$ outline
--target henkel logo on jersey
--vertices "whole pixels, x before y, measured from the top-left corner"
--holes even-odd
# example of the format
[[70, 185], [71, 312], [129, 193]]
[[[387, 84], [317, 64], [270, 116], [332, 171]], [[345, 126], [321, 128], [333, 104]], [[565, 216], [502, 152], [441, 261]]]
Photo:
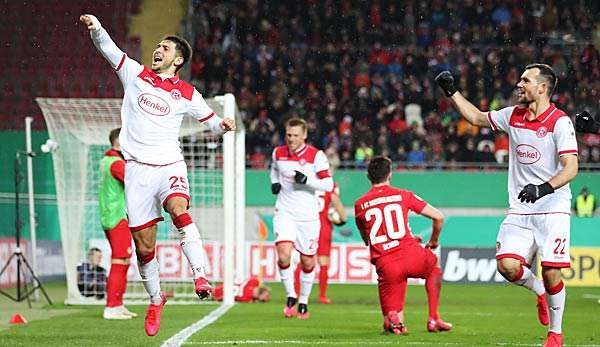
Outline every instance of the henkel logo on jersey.
[[163, 99], [155, 95], [147, 93], [142, 93], [138, 98], [138, 104], [143, 111], [152, 115], [159, 116], [164, 116], [168, 114], [170, 110], [169, 104]]
[[533, 146], [526, 144], [521, 144], [516, 147], [516, 151], [517, 159], [521, 164], [530, 165], [535, 163], [540, 160], [541, 156], [541, 152]]

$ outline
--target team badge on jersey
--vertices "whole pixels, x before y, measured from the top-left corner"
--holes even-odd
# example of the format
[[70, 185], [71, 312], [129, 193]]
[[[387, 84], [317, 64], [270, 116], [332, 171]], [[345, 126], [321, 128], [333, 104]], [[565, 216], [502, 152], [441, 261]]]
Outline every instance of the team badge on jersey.
[[303, 158], [302, 157], [299, 161], [299, 163], [302, 167], [303, 166], [306, 164], [306, 160]]
[[547, 132], [547, 128], [543, 126], [541, 126], [541, 127], [537, 129], [536, 134], [538, 138], [542, 138], [546, 136]]
[[180, 99], [182, 95], [180, 91], [177, 89], [172, 89], [170, 93], [171, 97], [175, 100], [179, 100]]

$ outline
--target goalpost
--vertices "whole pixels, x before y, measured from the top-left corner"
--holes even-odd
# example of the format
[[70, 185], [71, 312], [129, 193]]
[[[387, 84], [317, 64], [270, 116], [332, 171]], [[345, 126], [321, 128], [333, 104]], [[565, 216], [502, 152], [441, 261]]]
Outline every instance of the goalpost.
[[[88, 250], [92, 247], [99, 247], [103, 252], [102, 265], [108, 274], [110, 263], [110, 248], [100, 225], [98, 210], [98, 194], [99, 164], [104, 152], [110, 147], [108, 135], [111, 130], [120, 126], [121, 99], [55, 98], [36, 98], [47, 124], [50, 137], [58, 142], [60, 148], [53, 153], [53, 162], [62, 245], [65, 261], [68, 292], [66, 304], [105, 304], [100, 293], [79, 292], [77, 265], [87, 261]], [[234, 274], [244, 276], [244, 250], [245, 234], [244, 230], [245, 186], [245, 131], [233, 94], [227, 94], [205, 100], [218, 115], [236, 119], [237, 130], [221, 136], [213, 135], [208, 128], [191, 117], [184, 117], [180, 134], [181, 146], [187, 166], [191, 197], [190, 212], [200, 231], [204, 244], [209, 281], [224, 283], [224, 303], [233, 303], [233, 290]], [[157, 257], [160, 264], [161, 283], [168, 296], [172, 296], [171, 303], [197, 302], [190, 270], [187, 260], [180, 249], [177, 233], [167, 213], [163, 213], [165, 221], [158, 224], [157, 245]], [[128, 275], [128, 285], [124, 303], [148, 303], [137, 269], [137, 262], [134, 251]]]

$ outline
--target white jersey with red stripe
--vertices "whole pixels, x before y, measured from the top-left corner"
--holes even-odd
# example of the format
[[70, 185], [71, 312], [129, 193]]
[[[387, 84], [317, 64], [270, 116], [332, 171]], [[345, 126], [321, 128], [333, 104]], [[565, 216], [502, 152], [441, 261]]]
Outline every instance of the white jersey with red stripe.
[[316, 189], [309, 184], [298, 184], [294, 182], [295, 170], [299, 171], [308, 176], [308, 182], [328, 178], [332, 181], [330, 189], [334, 188], [329, 169], [329, 163], [325, 154], [320, 150], [312, 146], [306, 144], [293, 153], [290, 151], [288, 146], [280, 146], [275, 148], [272, 155], [271, 178], [272, 184], [277, 182], [281, 184], [281, 189], [277, 197], [275, 208], [275, 214], [285, 214], [297, 221], [310, 221], [319, 219], [319, 203], [315, 193]]
[[124, 88], [124, 94], [121, 112], [122, 129], [120, 133], [119, 140], [125, 159], [153, 165], [166, 165], [183, 160], [179, 139], [179, 133], [183, 117], [189, 115], [201, 122], [205, 122], [214, 133], [222, 134], [220, 127], [221, 120], [207, 104], [200, 93], [191, 85], [181, 80], [177, 76], [167, 77], [158, 75], [149, 69], [130, 58], [117, 47], [103, 27], [90, 32], [95, 45], [116, 70]]
[[551, 194], [545, 196], [534, 203], [526, 203], [519, 200], [518, 195], [525, 185], [530, 184], [538, 185], [548, 181], [562, 170], [560, 156], [570, 154], [577, 154], [578, 148], [574, 128], [570, 118], [561, 110], [551, 103], [548, 108], [535, 119], [531, 121], [526, 118], [529, 112], [527, 107], [514, 106], [495, 111], [488, 112], [488, 119], [493, 130], [500, 130], [508, 133], [510, 142], [509, 157], [508, 189], [509, 195], [509, 213], [516, 214], [563, 213], [570, 213], [571, 201], [571, 193], [569, 184], [564, 185]]

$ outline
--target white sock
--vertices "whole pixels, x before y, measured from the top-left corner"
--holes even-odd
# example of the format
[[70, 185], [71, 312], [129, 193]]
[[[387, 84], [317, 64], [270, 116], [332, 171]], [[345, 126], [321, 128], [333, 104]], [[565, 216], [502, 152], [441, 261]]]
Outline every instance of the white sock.
[[287, 297], [291, 297], [296, 298], [297, 296], [294, 287], [294, 282], [293, 273], [291, 265], [287, 265], [289, 266], [287, 268], [283, 269], [279, 266], [279, 273], [280, 277], [285, 289]]
[[138, 262], [138, 266], [140, 275], [145, 289], [150, 296], [150, 300], [152, 304], [159, 304], [163, 301], [160, 295], [161, 292], [159, 274], [159, 264], [155, 257], [151, 261], [145, 264]]
[[192, 269], [194, 279], [201, 277], [206, 278], [204, 263], [204, 250], [202, 241], [197, 227], [195, 223], [192, 223], [179, 230], [180, 238], [180, 244], [185, 255]]
[[300, 293], [298, 302], [303, 304], [307, 304], [312, 288], [315, 276], [315, 267], [313, 267], [312, 272], [306, 273], [303, 269], [300, 273]]
[[562, 319], [565, 306], [566, 296], [566, 289], [561, 281], [562, 288], [555, 294], [546, 293], [546, 295], [548, 304], [550, 321], [549, 331], [551, 331], [559, 334], [562, 333]]
[[528, 267], [522, 266], [523, 274], [521, 278], [513, 282], [514, 283], [529, 289], [534, 292], [539, 296], [544, 294], [545, 290], [543, 284], [532, 272]]

